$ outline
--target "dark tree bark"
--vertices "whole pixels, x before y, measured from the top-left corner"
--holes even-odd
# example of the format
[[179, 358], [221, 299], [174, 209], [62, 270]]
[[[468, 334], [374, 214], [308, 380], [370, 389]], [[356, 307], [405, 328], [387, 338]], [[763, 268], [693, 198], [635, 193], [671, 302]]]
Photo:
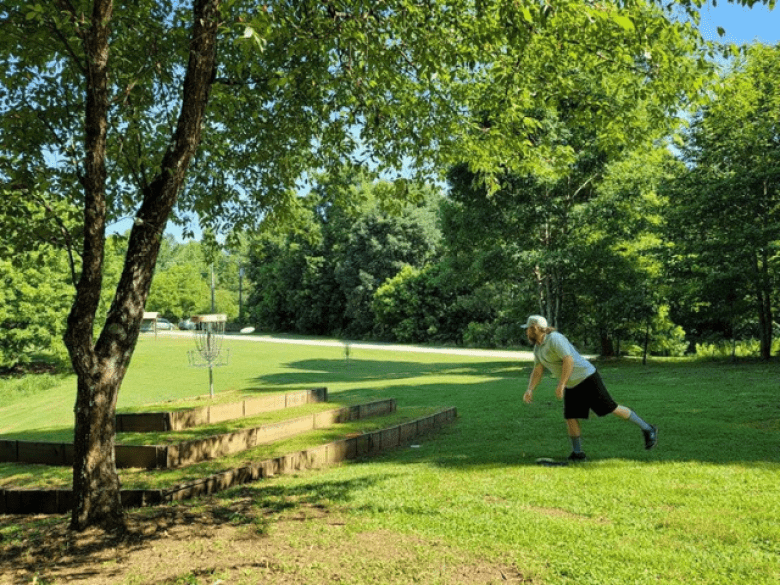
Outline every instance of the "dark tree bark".
[[770, 360], [773, 335], [773, 320], [772, 307], [771, 278], [769, 274], [769, 255], [765, 249], [758, 253], [755, 263], [756, 303], [759, 326], [760, 354], [763, 360]]
[[601, 328], [599, 333], [600, 347], [601, 349], [599, 354], [603, 357], [614, 357], [615, 353], [612, 332], [605, 328]]
[[64, 338], [78, 379], [75, 410], [72, 530], [80, 530], [93, 525], [109, 530], [124, 528], [124, 516], [120, 496], [120, 485], [115, 462], [115, 409], [119, 390], [134, 351], [164, 229], [181, 187], [191, 160], [198, 147], [215, 69], [219, 0], [195, 0], [188, 66], [184, 82], [182, 104], [177, 127], [161, 165], [161, 171], [143, 190], [143, 200], [130, 236], [123, 272], [104, 327], [97, 340], [93, 343], [93, 328], [101, 292], [106, 220], [105, 184], [106, 178], [105, 158], [107, 129], [109, 32], [113, 7], [112, 0], [95, 0], [91, 26], [84, 39], [88, 65], [85, 131], [86, 155], [83, 182], [85, 194], [85, 225], [83, 266]]

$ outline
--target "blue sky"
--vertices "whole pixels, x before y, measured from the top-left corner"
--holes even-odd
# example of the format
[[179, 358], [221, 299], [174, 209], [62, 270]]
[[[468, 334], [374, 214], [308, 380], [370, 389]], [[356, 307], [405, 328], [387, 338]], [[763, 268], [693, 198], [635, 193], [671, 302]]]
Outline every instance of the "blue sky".
[[[718, 2], [716, 7], [712, 7], [712, 1], [708, 0], [706, 5], [701, 11], [700, 31], [707, 40], [717, 40], [739, 44], [748, 44], [755, 41], [773, 45], [780, 42], [780, 5], [771, 11], [765, 6], [759, 2], [750, 8], [722, 0]], [[717, 30], [718, 26], [723, 28], [727, 31], [724, 37], [718, 37]]]

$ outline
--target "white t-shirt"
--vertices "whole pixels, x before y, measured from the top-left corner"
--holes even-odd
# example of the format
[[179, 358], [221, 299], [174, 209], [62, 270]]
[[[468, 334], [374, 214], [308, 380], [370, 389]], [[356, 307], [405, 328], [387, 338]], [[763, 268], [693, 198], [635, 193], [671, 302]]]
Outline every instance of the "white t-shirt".
[[562, 361], [564, 357], [569, 356], [573, 358], [574, 366], [573, 371], [567, 383], [567, 388], [572, 388], [594, 373], [596, 369], [591, 363], [582, 356], [578, 352], [565, 336], [554, 330], [546, 335], [542, 344], [534, 346], [535, 364], [541, 364], [548, 369], [559, 379], [562, 372]]

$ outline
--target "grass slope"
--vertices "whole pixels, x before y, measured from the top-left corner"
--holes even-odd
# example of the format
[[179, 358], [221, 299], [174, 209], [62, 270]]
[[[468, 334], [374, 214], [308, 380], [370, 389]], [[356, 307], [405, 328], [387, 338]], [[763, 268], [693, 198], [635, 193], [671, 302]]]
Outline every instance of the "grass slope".
[[[413, 448], [398, 450], [368, 464], [355, 464], [243, 486], [195, 505], [228, 511], [243, 501], [251, 504], [229, 520], [271, 537], [283, 530], [282, 518], [309, 510], [325, 510], [344, 519], [343, 539], [387, 533], [399, 541], [429, 543], [404, 563], [372, 564], [369, 551], [356, 546], [340, 560], [337, 583], [444, 583], [445, 579], [428, 574], [431, 566], [452, 562], [451, 554], [508, 567], [535, 583], [572, 584], [727, 583], [780, 584], [780, 402], [777, 364], [658, 361], [645, 366], [627, 361], [598, 363], [606, 384], [616, 399], [661, 428], [658, 448], [647, 453], [637, 427], [613, 417], [583, 422], [583, 446], [591, 461], [571, 468], [542, 468], [533, 464], [538, 456], [566, 457], [569, 447], [553, 380], [545, 379], [531, 406], [520, 400], [532, 364], [508, 359], [353, 350], [347, 363], [340, 348], [234, 343], [229, 367], [214, 371], [218, 392], [233, 396], [327, 385], [333, 401], [397, 397], [400, 409], [456, 405], [459, 422]], [[120, 409], [163, 400], [181, 400], [203, 393], [207, 373], [178, 366], [189, 344], [161, 337], [142, 340], [120, 395]], [[0, 430], [19, 438], [65, 432], [74, 396], [72, 379], [39, 392], [0, 391], [0, 396], [17, 396], [0, 408]], [[333, 535], [314, 519], [306, 521], [306, 537], [287, 543], [302, 552], [326, 546]], [[305, 580], [299, 581], [303, 568], [282, 567], [290, 582], [333, 583], [333, 567], [307, 567]], [[0, 521], [2, 543], [18, 543], [28, 534], [15, 523]], [[26, 428], [10, 413], [23, 404], [25, 411], [41, 410], [37, 427]], [[233, 583], [254, 583], [265, 574], [259, 568], [221, 576]], [[193, 572], [170, 582], [211, 583], [216, 577]], [[13, 475], [13, 465], [0, 470], [6, 478]]]

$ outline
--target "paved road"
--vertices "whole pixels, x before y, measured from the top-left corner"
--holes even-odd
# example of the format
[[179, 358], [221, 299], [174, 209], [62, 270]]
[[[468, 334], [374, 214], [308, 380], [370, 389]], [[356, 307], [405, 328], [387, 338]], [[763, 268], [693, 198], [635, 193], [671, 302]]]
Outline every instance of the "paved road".
[[[529, 351], [518, 351], [467, 349], [444, 347], [431, 347], [383, 343], [349, 342], [351, 349], [366, 349], [383, 351], [461, 355], [481, 357], [517, 359], [524, 361], [533, 360], [533, 353]], [[235, 333], [225, 335], [232, 341], [264, 343], [278, 343], [300, 345], [337, 347], [343, 347], [345, 343], [341, 341], [278, 337], [269, 335], [243, 335]], [[163, 334], [181, 336], [192, 336], [193, 332], [177, 331], [157, 332]]]

